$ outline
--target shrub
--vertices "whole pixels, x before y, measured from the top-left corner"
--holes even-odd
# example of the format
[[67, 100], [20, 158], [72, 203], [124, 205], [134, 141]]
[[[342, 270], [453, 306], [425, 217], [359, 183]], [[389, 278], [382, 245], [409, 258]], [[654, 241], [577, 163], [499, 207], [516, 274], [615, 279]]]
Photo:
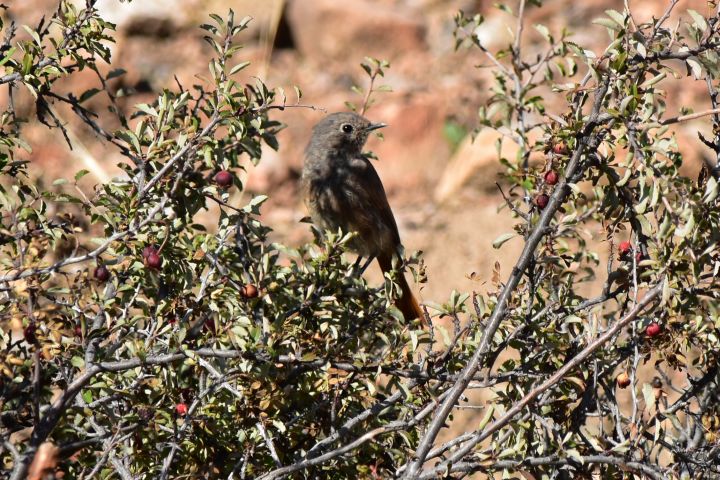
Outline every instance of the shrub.
[[[281, 123], [269, 116], [287, 107], [283, 96], [260, 81], [244, 85], [236, 79], [247, 63], [239, 59], [236, 39], [251, 19], [213, 16], [204, 29], [215, 56], [210, 62], [211, 88], [167, 89], [126, 116], [118, 107], [111, 80], [122, 72], [99, 73], [98, 60], [110, 61], [113, 25], [100, 18], [92, 0], [81, 10], [66, 1], [25, 40], [15, 40], [15, 25], [4, 25], [0, 86], [28, 89], [36, 98], [34, 115], [49, 128], [65, 130], [56, 107], [67, 106], [104, 144], [121, 152], [125, 176], [83, 191], [84, 171], [46, 187], [27, 176], [22, 117], [10, 107], [1, 115], [0, 170], [2, 174], [0, 382], [3, 439], [24, 430], [30, 433], [3, 442], [2, 461], [15, 480], [61, 469], [68, 477], [379, 478], [458, 478], [473, 472], [555, 478], [647, 476], [652, 478], [718, 476], [718, 274], [717, 214], [720, 111], [716, 104], [720, 21], [691, 12], [680, 29], [665, 26], [676, 2], [659, 18], [637, 25], [630, 12], [610, 11], [596, 22], [611, 33], [610, 45], [598, 56], [537, 24], [548, 48], [538, 57], [523, 56], [524, 11], [540, 1], [520, 2], [513, 45], [493, 53], [478, 41], [484, 17], [456, 15], [458, 47], [469, 45], [487, 58], [497, 80], [491, 99], [480, 110], [480, 128], [496, 128], [519, 146], [517, 158], [501, 158], [509, 191], [501, 194], [517, 219], [514, 231], [494, 241], [496, 249], [515, 236], [523, 239], [524, 249], [508, 278], [487, 295], [453, 293], [445, 304], [427, 304], [434, 317], [449, 319], [448, 326], [408, 324], [391, 305], [397, 289], [390, 274], [382, 286], [369, 286], [343, 257], [351, 232], [326, 232], [313, 244], [292, 248], [268, 241], [269, 228], [257, 219], [264, 195], [238, 206], [229, 201], [232, 192], [243, 187], [236, 173], [260, 161], [262, 144], [275, 148]], [[694, 119], [712, 122], [714, 138], [700, 137], [715, 158], [697, 182], [682, 176], [673, 127]], [[706, 81], [710, 110], [667, 116], [663, 85], [693, 78]], [[438, 441], [438, 435], [457, 409], [464, 408], [468, 388], [488, 392], [475, 428]], [[95, 71], [101, 88], [62, 94], [56, 83], [83, 70]], [[110, 132], [85, 102], [101, 98], [123, 127]], [[590, 247], [594, 232], [602, 232], [601, 246], [609, 252], [606, 270]], [[585, 296], [582, 283], [597, 276], [605, 279], [601, 293]], [[364, 65], [370, 78], [372, 83], [388, 63], [372, 60]], [[652, 362], [658, 377], [650, 380], [638, 368]], [[561, 113], [551, 113], [551, 99], [565, 100]], [[421, 275], [421, 261], [414, 255], [406, 263]], [[543, 155], [543, 166], [530, 162], [531, 155]], [[629, 242], [614, 256], [619, 239]]]

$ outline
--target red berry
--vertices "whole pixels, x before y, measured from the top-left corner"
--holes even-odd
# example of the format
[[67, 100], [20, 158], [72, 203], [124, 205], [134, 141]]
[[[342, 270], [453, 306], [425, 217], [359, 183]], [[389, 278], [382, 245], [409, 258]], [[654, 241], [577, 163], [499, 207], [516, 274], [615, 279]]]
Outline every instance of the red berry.
[[246, 284], [246, 285], [242, 287], [241, 294], [243, 297], [248, 298], [254, 298], [258, 297], [259, 293], [259, 292], [256, 286], [252, 284]]
[[216, 325], [214, 319], [210, 318], [203, 323], [203, 329], [213, 334], [217, 334], [217, 330]]
[[227, 188], [231, 186], [233, 182], [233, 177], [232, 173], [226, 170], [221, 170], [215, 175], [214, 180], [217, 185], [223, 188]]
[[625, 372], [621, 372], [616, 378], [616, 382], [619, 388], [623, 389], [630, 385], [631, 381], [629, 375]]
[[175, 409], [177, 414], [183, 416], [187, 414], [188, 410], [188, 406], [184, 403], [180, 403], [176, 404]]
[[542, 210], [546, 207], [549, 201], [549, 199], [548, 195], [544, 194], [539, 194], [541, 195], [536, 196], [534, 202], [537, 207]]
[[630, 241], [624, 241], [619, 244], [618, 248], [620, 255], [624, 255], [631, 251], [632, 249], [632, 245]]
[[559, 176], [557, 172], [553, 170], [550, 170], [545, 173], [544, 179], [546, 184], [549, 185], [554, 185], [558, 182], [559, 178]]
[[162, 263], [162, 259], [159, 255], [158, 253], [152, 253], [145, 259], [145, 263], [147, 267], [154, 269], [158, 269], [161, 267]]
[[145, 259], [154, 253], [157, 253], [157, 249], [153, 246], [151, 245], [147, 245], [142, 251], [142, 257]]
[[648, 337], [654, 337], [658, 336], [661, 332], [662, 329], [660, 325], [656, 322], [651, 322], [646, 328], [645, 332]]
[[30, 322], [23, 330], [23, 334], [24, 338], [27, 343], [36, 344], [38, 341], [36, 334], [37, 326], [34, 322]]
[[100, 282], [106, 282], [110, 277], [110, 272], [105, 265], [98, 265], [95, 269], [93, 273], [94, 278]]
[[553, 153], [560, 155], [563, 155], [568, 153], [567, 145], [563, 142], [559, 142], [555, 144], [554, 144], [552, 148]]

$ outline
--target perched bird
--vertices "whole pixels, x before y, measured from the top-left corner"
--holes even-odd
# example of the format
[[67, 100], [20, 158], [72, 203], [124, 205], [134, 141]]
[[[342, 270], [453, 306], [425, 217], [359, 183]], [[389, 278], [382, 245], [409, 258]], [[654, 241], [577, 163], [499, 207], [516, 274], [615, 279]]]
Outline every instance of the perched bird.
[[[358, 232], [349, 246], [361, 256], [377, 259], [383, 272], [391, 271], [393, 256], [398, 255], [401, 242], [397, 226], [381, 181], [373, 165], [361, 152], [370, 132], [386, 126], [382, 123], [372, 123], [356, 113], [342, 112], [328, 115], [314, 127], [312, 137], [306, 149], [302, 178], [302, 190], [313, 222], [320, 228], [331, 230], [341, 229], [345, 232]], [[398, 277], [398, 283], [401, 288], [401, 295], [395, 304], [407, 320], [425, 317], [406, 280], [402, 271]]]

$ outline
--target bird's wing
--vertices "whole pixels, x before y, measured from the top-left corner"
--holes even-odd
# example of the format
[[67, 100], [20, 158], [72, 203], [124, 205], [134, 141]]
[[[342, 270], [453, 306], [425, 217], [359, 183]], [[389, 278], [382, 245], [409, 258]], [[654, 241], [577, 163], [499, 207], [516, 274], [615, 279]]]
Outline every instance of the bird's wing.
[[[400, 243], [400, 239], [397, 226], [382, 183], [373, 165], [365, 157], [356, 157], [350, 163], [351, 174], [346, 179], [347, 196], [353, 196], [355, 201], [350, 203], [364, 207], [356, 210], [353, 215], [357, 224], [355, 228], [362, 234], [366, 232], [370, 233], [377, 230], [376, 224], [382, 225], [389, 238], [385, 239], [377, 239], [383, 246], [385, 251], [391, 249], [396, 250]], [[387, 245], [388, 241], [393, 245]]]

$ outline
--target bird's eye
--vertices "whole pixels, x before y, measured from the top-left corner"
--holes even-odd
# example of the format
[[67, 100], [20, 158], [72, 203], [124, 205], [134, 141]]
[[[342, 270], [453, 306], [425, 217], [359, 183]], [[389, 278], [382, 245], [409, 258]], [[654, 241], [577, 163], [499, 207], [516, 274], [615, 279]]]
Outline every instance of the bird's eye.
[[353, 129], [352, 125], [348, 124], [344, 124], [340, 127], [343, 132], [348, 134], [352, 132], [353, 130]]

